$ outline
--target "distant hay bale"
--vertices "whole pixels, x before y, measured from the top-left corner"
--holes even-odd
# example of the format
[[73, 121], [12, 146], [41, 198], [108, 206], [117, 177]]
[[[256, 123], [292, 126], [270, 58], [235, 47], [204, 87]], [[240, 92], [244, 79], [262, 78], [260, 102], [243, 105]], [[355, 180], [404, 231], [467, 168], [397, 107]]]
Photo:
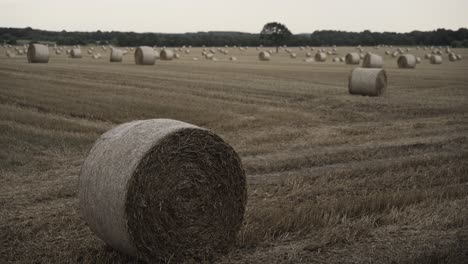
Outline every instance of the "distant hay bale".
[[242, 224], [247, 197], [245, 173], [240, 158], [233, 148], [217, 135], [205, 129], [180, 121], [165, 119], [154, 119], [126, 123], [109, 130], [98, 139], [90, 151], [82, 166], [79, 181], [79, 200], [82, 216], [92, 231], [107, 244], [119, 251], [153, 263], [170, 259], [176, 264], [192, 259], [210, 260], [232, 248], [236, 241], [237, 234]]
[[180, 59], [180, 54], [176, 53], [174, 55], [175, 60], [176, 59]]
[[290, 58], [294, 59], [298, 58], [297, 57], [296, 53], [291, 53], [290, 56]]
[[312, 57], [312, 53], [310, 52], [308, 52], [305, 54], [307, 58], [311, 58]]
[[163, 60], [171, 60], [175, 58], [175, 56], [174, 52], [170, 49], [163, 49], [162, 51], [161, 49], [160, 55], [160, 59]]
[[315, 61], [314, 58], [305, 58], [303, 61], [303, 62], [310, 63]]
[[71, 58], [78, 59], [82, 58], [81, 49], [79, 48], [73, 48], [72, 50], [71, 48], [70, 54]]
[[323, 52], [320, 52], [316, 53], [314, 59], [316, 60], [314, 61], [321, 62], [325, 62], [327, 58], [327, 54]]
[[57, 49], [55, 52], [56, 55], [61, 55], [61, 50]]
[[89, 49], [88, 48], [87, 52], [89, 55], [93, 54], [93, 50]]
[[358, 53], [352, 52], [353, 53], [348, 53], [345, 58], [346, 62], [346, 64], [351, 65], [355, 65], [360, 63], [360, 55]]
[[339, 58], [340, 62], [345, 62], [345, 57], [341, 57]]
[[188, 49], [187, 48], [184, 52], [186, 53], [184, 54], [190, 54], [190, 50]]
[[332, 62], [340, 62], [340, 58], [336, 57], [332, 59]]
[[29, 63], [48, 63], [49, 61], [49, 50], [47, 46], [39, 44], [30, 44], [28, 49], [27, 52], [27, 58]]
[[356, 68], [352, 70], [352, 71], [349, 77], [348, 88], [350, 94], [356, 94], [370, 96], [379, 96], [384, 93], [387, 86], [387, 76], [385, 70], [380, 69]]
[[267, 51], [263, 51], [261, 52], [260, 52], [258, 56], [259, 60], [264, 61], [269, 61], [271, 57], [271, 54]]
[[425, 59], [431, 59], [432, 55], [433, 54], [426, 54], [425, 57]]
[[421, 58], [420, 57], [416, 57], [416, 63], [418, 64], [422, 62]]
[[416, 57], [414, 55], [410, 54], [406, 54], [400, 56], [397, 61], [397, 64], [399, 68], [409, 69], [413, 69], [416, 67], [417, 61]]
[[212, 53], [206, 53], [205, 55], [205, 59], [210, 60], [214, 57], [214, 54]]
[[391, 51], [389, 50], [388, 50], [384, 53], [387, 55], [391, 55]]
[[432, 55], [430, 60], [431, 64], [442, 64], [443, 61], [442, 56], [438, 55]]
[[392, 53], [392, 57], [395, 58], [399, 56], [400, 54], [400, 52], [396, 51]]
[[96, 60], [97, 59], [99, 59], [103, 56], [99, 53], [95, 54], [91, 57]]
[[154, 65], [156, 60], [155, 52], [153, 49], [153, 48], [146, 46], [141, 46], [137, 48], [134, 54], [135, 63], [138, 65]]
[[448, 57], [449, 59], [449, 61], [453, 62], [458, 60], [457, 55], [453, 53], [450, 53]]
[[196, 61], [198, 61], [198, 59], [199, 58], [195, 57], [191, 60]]
[[232, 61], [237, 61], [237, 58], [233, 56], [231, 56], [230, 59]]
[[110, 58], [110, 62], [122, 62], [124, 54], [124, 52], [122, 50], [114, 48], [112, 48], [111, 51]]
[[462, 60], [462, 55], [460, 54], [458, 54], [457, 57], [458, 60]]
[[365, 56], [365, 54], [364, 53], [360, 53], [359, 56], [361, 60], [363, 60]]
[[363, 65], [362, 63], [363, 68], [382, 68], [384, 63], [383, 59], [381, 56], [369, 52], [369, 53], [366, 54], [363, 60]]

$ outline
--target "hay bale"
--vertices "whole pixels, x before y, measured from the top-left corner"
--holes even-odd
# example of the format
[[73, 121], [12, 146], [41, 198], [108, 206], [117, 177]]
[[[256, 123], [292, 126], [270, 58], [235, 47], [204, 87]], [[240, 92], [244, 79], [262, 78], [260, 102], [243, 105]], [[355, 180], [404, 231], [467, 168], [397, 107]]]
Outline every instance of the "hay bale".
[[462, 55], [460, 54], [457, 55], [457, 60], [462, 60]]
[[416, 57], [414, 55], [410, 54], [404, 54], [406, 55], [402, 55], [398, 58], [397, 63], [399, 68], [410, 69], [412, 69], [416, 67], [417, 61]]
[[416, 57], [416, 63], [419, 64], [422, 62], [421, 58], [420, 57]]
[[320, 62], [325, 62], [327, 58], [327, 54], [324, 52], [319, 52], [315, 54], [315, 58], [314, 56], [315, 61]]
[[291, 53], [290, 56], [290, 58], [294, 59], [298, 58], [297, 57], [296, 53]]
[[49, 61], [49, 50], [47, 46], [39, 44], [30, 44], [28, 49], [27, 52], [27, 58], [29, 63], [48, 63]]
[[356, 68], [352, 70], [352, 71], [349, 77], [348, 88], [350, 94], [357, 94], [369, 96], [379, 96], [384, 93], [387, 86], [387, 76], [385, 70], [380, 69]]
[[78, 59], [82, 58], [81, 49], [79, 48], [73, 48], [72, 50], [71, 48], [70, 54], [71, 58]]
[[431, 64], [442, 64], [443, 61], [442, 56], [438, 55], [432, 55], [430, 60]]
[[392, 57], [394, 58], [398, 57], [400, 53], [397, 51], [396, 51], [392, 53]]
[[91, 57], [96, 60], [97, 59], [99, 59], [103, 56], [99, 53], [95, 54]]
[[101, 136], [93, 146], [83, 164], [79, 179], [79, 203], [84, 220], [95, 234], [113, 248], [121, 252], [138, 257], [153, 263], [170, 259], [177, 264], [187, 259], [212, 260], [219, 254], [224, 253], [232, 247], [242, 223], [247, 198], [245, 173], [239, 157], [233, 148], [212, 132], [184, 122], [166, 119], [154, 119], [126, 123], [112, 129]]
[[61, 55], [61, 50], [57, 49], [56, 51], [55, 49], [55, 54], [57, 55]]
[[162, 51], [161, 49], [160, 55], [160, 59], [163, 60], [171, 60], [175, 58], [175, 55], [173, 51], [169, 49], [163, 49]]
[[180, 54], [176, 53], [174, 55], [175, 60], [176, 59], [180, 59]]
[[233, 56], [231, 56], [230, 59], [232, 61], [237, 61], [237, 58]]
[[312, 57], [312, 53], [310, 52], [308, 52], [305, 54], [307, 58], [311, 58]]
[[369, 53], [366, 54], [363, 60], [363, 68], [382, 68], [384, 63], [383, 59], [381, 56], [369, 52]]
[[205, 59], [209, 60], [213, 59], [214, 55], [215, 54], [210, 53], [206, 53], [205, 55]]
[[457, 55], [453, 53], [450, 53], [448, 57], [449, 59], [449, 61], [453, 62], [458, 60]]
[[346, 62], [346, 64], [351, 65], [355, 65], [360, 63], [360, 55], [358, 53], [352, 52], [354, 53], [348, 53], [345, 58]]
[[134, 54], [135, 62], [138, 65], [154, 65], [156, 60], [155, 52], [154, 52], [153, 48], [146, 46], [141, 46], [137, 48]]
[[340, 62], [345, 62], [345, 57], [340, 57]]
[[425, 59], [429, 59], [430, 60], [432, 56], [432, 54], [426, 54], [425, 57]]
[[186, 53], [184, 54], [190, 54], [190, 50], [188, 49], [187, 48], [184, 52]]
[[263, 51], [261, 52], [260, 52], [258, 56], [259, 60], [264, 61], [269, 61], [271, 57], [271, 54], [267, 51]]
[[340, 58], [336, 57], [332, 59], [332, 62], [340, 62]]
[[110, 62], [122, 62], [124, 54], [124, 51], [120, 50], [121, 49], [112, 48], [111, 51], [110, 58]]
[[391, 51], [389, 50], [388, 50], [384, 53], [387, 55], [391, 55]]

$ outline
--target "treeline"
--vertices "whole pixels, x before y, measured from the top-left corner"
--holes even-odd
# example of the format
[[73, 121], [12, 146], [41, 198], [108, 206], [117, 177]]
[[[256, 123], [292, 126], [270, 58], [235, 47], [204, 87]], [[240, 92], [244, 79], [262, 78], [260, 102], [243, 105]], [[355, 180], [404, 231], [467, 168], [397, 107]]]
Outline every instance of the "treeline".
[[[243, 46], [274, 45], [266, 40], [260, 39], [259, 34], [236, 32], [203, 32], [179, 34], [147, 33], [121, 32], [112, 31], [108, 32], [97, 31], [93, 32], [84, 32], [50, 31], [38, 30], [29, 28], [0, 28], [0, 43], [16, 44], [20, 40], [35, 42], [41, 41], [54, 42], [60, 45], [110, 44], [118, 46], [138, 46], [142, 45], [151, 46], [181, 46], [185, 45], [200, 46], [217, 46], [234, 45]], [[311, 34], [302, 34], [292, 35], [284, 44], [290, 46], [327, 46], [331, 45], [344, 46], [355, 46], [359, 45], [370, 46], [382, 44], [399, 46], [422, 45], [427, 46], [438, 45], [457, 47], [468, 47], [468, 28], [461, 28], [456, 31], [443, 29], [438, 29], [434, 31], [415, 31], [408, 33], [383, 32], [383, 33], [367, 31], [359, 32], [331, 31], [316, 31]]]

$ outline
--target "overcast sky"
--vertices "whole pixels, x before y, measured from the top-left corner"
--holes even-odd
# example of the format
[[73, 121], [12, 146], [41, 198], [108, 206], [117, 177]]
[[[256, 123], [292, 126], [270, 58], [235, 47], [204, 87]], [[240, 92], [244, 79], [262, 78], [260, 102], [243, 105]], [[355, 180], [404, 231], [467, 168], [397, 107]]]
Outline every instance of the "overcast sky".
[[212, 0], [124, 0], [0, 0], [0, 27], [31, 27], [36, 29], [78, 31], [112, 30], [118, 31], [153, 32], [178, 33], [202, 31], [237, 31], [258, 33], [266, 22], [276, 21], [286, 24], [293, 33], [306, 33], [324, 29], [354, 31], [362, 30], [408, 32], [414, 30], [433, 30], [438, 28], [457, 29], [461, 27], [468, 27], [468, 0], [298, 0], [232, 0], [228, 1]]

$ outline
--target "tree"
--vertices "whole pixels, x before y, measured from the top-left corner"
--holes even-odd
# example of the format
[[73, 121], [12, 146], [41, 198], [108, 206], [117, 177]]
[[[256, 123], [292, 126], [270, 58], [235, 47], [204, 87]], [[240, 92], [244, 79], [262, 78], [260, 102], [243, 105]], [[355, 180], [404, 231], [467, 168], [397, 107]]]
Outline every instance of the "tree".
[[260, 34], [260, 39], [263, 40], [267, 40], [272, 42], [276, 47], [276, 53], [278, 53], [280, 45], [290, 38], [292, 34], [288, 28], [283, 24], [276, 22], [270, 22], [272, 23], [267, 23], [263, 28]]

